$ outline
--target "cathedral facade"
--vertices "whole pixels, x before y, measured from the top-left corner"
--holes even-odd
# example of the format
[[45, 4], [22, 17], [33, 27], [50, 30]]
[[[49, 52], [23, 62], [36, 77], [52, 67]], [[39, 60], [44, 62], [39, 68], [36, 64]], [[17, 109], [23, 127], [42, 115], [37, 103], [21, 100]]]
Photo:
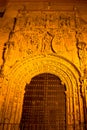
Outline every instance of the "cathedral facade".
[[86, 20], [81, 17], [77, 8], [73, 6], [73, 8], [64, 8], [57, 5], [58, 3], [38, 2], [26, 2], [19, 4], [15, 2], [14, 4], [9, 2], [6, 7], [1, 13], [0, 22], [0, 85], [0, 130], [87, 130], [87, 24]]

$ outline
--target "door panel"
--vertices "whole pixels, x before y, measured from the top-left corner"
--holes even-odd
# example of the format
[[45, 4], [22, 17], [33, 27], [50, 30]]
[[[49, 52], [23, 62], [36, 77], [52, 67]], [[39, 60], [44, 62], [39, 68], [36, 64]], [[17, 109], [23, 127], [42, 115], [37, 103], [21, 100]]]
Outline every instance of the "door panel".
[[64, 90], [65, 92], [65, 86], [61, 84], [61, 83], [60, 79], [56, 76], [51, 74], [45, 73], [37, 76], [32, 79], [29, 85], [27, 84], [25, 88], [25, 92], [23, 106], [22, 116], [21, 121], [21, 125], [20, 129], [27, 130], [65, 130], [65, 110], [65, 95]]

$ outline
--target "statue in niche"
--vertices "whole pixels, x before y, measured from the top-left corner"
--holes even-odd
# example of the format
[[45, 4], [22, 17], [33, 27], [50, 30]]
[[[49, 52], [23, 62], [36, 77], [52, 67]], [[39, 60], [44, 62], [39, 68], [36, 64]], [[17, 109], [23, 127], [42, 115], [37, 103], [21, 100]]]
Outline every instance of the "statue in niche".
[[87, 59], [86, 61], [87, 57], [87, 44], [84, 42], [78, 42], [77, 45], [78, 50], [78, 54], [80, 61], [81, 71], [82, 75], [82, 79], [84, 83], [84, 84], [87, 88]]
[[84, 59], [86, 55], [85, 51], [86, 53], [86, 43], [84, 42], [77, 42], [78, 53], [79, 59], [82, 61], [80, 62], [84, 62], [85, 59]]

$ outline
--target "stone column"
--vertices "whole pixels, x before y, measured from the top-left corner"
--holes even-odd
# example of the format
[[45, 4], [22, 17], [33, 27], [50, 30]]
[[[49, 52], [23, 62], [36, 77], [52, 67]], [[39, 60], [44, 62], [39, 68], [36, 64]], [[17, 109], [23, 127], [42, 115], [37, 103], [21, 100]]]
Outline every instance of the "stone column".
[[74, 120], [73, 106], [73, 98], [72, 94], [68, 93], [67, 94], [67, 103], [66, 101], [67, 107], [67, 114], [69, 114], [65, 116], [69, 116], [67, 118], [67, 130], [73, 130]]

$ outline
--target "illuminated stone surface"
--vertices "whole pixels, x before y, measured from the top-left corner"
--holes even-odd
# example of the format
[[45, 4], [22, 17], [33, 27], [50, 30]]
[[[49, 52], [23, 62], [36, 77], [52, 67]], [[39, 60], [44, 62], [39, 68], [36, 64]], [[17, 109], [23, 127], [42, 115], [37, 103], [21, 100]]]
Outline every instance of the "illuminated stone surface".
[[[87, 122], [87, 116], [86, 118], [87, 112], [87, 22], [81, 17], [76, 9], [66, 10], [62, 9], [55, 4], [49, 8], [48, 3], [43, 4], [41, 3], [37, 3], [36, 6], [33, 2], [30, 6], [30, 3], [21, 3], [20, 6], [17, 2], [16, 4], [9, 3], [7, 7], [6, 6], [6, 11], [4, 15], [0, 20], [0, 66], [1, 64], [0, 73], [0, 123], [15, 123], [19, 124], [21, 119], [22, 111], [22, 107], [25, 90], [25, 87], [27, 83], [29, 84], [32, 78], [37, 75], [43, 73], [47, 73], [54, 74], [61, 79], [62, 83], [66, 85], [66, 102], [67, 124], [67, 130], [74, 130], [74, 126], [76, 130], [84, 130], [83, 124]], [[0, 130], [3, 130], [1, 125]], [[11, 130], [14, 128], [9, 128]], [[18, 130], [18, 128], [15, 129]]]

